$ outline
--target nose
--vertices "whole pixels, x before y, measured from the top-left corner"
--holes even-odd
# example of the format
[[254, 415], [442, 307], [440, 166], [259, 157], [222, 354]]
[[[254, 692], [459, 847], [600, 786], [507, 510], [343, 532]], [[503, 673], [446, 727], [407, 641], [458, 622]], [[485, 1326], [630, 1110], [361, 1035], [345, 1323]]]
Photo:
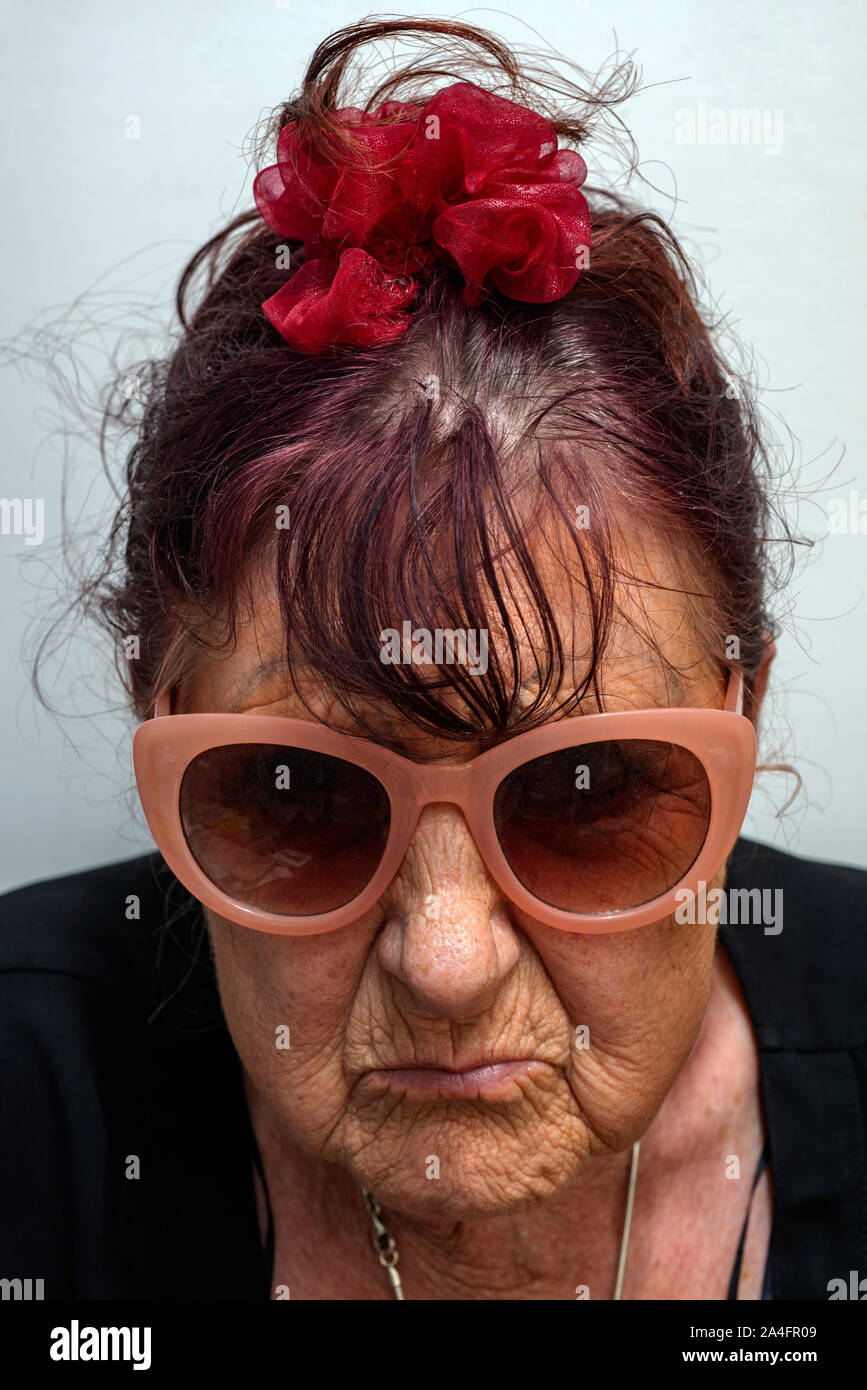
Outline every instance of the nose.
[[520, 957], [520, 941], [500, 892], [488, 873], [460, 811], [453, 806], [439, 803], [424, 807], [411, 845], [388, 894], [386, 926], [376, 940], [380, 966], [406, 988], [421, 1011], [451, 1019], [474, 1018], [491, 1004]]

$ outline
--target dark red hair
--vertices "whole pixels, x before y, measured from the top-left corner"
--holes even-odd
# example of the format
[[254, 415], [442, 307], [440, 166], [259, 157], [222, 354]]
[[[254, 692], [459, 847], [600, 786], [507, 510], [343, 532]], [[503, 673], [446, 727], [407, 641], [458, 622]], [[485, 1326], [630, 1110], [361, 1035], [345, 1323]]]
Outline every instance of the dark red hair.
[[[521, 304], [494, 293], [475, 309], [463, 305], [461, 277], [442, 267], [424, 283], [407, 332], [394, 343], [372, 349], [342, 348], [313, 356], [295, 353], [268, 323], [260, 305], [288, 278], [277, 257], [279, 240], [255, 212], [245, 212], [198, 251], [182, 275], [177, 298], [182, 333], [171, 357], [139, 369], [145, 402], [110, 405], [108, 416], [132, 423], [137, 435], [127, 461], [127, 491], [104, 564], [87, 589], [87, 603], [118, 638], [140, 635], [140, 659], [121, 662], [137, 714], [146, 716], [160, 687], [179, 683], [209, 645], [233, 639], [240, 583], [254, 555], [271, 562], [286, 625], [288, 657], [311, 663], [350, 713], [364, 699], [440, 736], [478, 740], [524, 729], [571, 708], [594, 683], [610, 632], [620, 574], [613, 517], [626, 514], [681, 556], [689, 579], [683, 600], [702, 611], [707, 656], [726, 667], [725, 637], [737, 636], [748, 687], [774, 625], [767, 608], [771, 584], [769, 475], [754, 405], [721, 358], [700, 308], [693, 275], [673, 234], [658, 217], [590, 187], [592, 258], [571, 293], [548, 305]], [[620, 69], [595, 87], [576, 87], [525, 63], [485, 32], [456, 22], [413, 20], [356, 24], [328, 38], [314, 54], [298, 96], [275, 113], [260, 151], [266, 163], [277, 131], [291, 118], [325, 146], [335, 139], [333, 111], [344, 104], [372, 108], [392, 96], [424, 100], [446, 80], [471, 78], [540, 111], [592, 161], [587, 143], [594, 121], [633, 87], [632, 70]], [[491, 628], [506, 637], [484, 678], [458, 665], [441, 667], [434, 682], [423, 668], [380, 663], [378, 634], [407, 618], [417, 627]], [[552, 510], [570, 532], [589, 641], [575, 691], [538, 561]], [[359, 48], [373, 39], [395, 37], [425, 45], [422, 57], [389, 75], [364, 101], [349, 79]], [[533, 703], [518, 711], [518, 691], [529, 678], [535, 682]], [[290, 508], [290, 529], [275, 530], [275, 508]], [[589, 507], [587, 529], [573, 526], [578, 504]], [[522, 594], [520, 627], [509, 604], [510, 592]]]

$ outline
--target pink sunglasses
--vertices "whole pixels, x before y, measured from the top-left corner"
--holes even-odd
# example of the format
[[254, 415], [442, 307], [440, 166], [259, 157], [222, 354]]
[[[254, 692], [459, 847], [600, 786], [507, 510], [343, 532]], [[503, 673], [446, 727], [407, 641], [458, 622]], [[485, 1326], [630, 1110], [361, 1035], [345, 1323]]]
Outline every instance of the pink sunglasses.
[[731, 673], [724, 709], [666, 708], [570, 717], [515, 737], [463, 764], [418, 764], [363, 738], [342, 734], [307, 720], [228, 713], [170, 715], [167, 695], [157, 702], [157, 716], [138, 727], [134, 741], [135, 772], [145, 815], [159, 850], [178, 879], [203, 905], [238, 924], [269, 933], [304, 935], [336, 930], [358, 919], [376, 903], [398, 872], [415, 832], [422, 807], [434, 802], [458, 806], [491, 877], [517, 908], [547, 926], [579, 933], [611, 933], [647, 925], [674, 912], [680, 893], [712, 878], [733, 848], [748, 807], [756, 761], [754, 725], [742, 714], [742, 676]]

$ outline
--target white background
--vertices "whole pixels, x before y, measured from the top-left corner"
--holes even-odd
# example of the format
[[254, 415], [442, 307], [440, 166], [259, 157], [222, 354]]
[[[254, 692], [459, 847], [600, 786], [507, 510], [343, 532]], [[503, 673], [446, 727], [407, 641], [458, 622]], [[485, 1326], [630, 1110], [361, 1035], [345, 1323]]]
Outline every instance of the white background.
[[[463, 17], [517, 43], [545, 43], [594, 71], [618, 46], [635, 53], [647, 87], [623, 111], [637, 142], [644, 173], [661, 191], [643, 196], [672, 220], [703, 269], [713, 298], [756, 358], [766, 408], [782, 416], [795, 438], [802, 534], [824, 536], [829, 504], [854, 490], [867, 511], [864, 453], [864, 112], [865, 6], [854, 1], [732, 0], [726, 3], [537, 0], [515, 12], [418, 6], [388, 13]], [[32, 342], [22, 331], [53, 322], [85, 291], [88, 305], [72, 312], [80, 370], [100, 380], [118, 329], [166, 322], [173, 281], [188, 255], [235, 211], [250, 205], [250, 176], [243, 140], [263, 113], [294, 92], [314, 46], [331, 32], [372, 12], [343, 0], [281, 4], [271, 0], [148, 0], [148, 4], [19, 2], [6, 9], [2, 82], [4, 174], [2, 337], [7, 344]], [[45, 497], [47, 541], [28, 548], [21, 537], [0, 536], [2, 598], [0, 889], [131, 855], [152, 846], [132, 789], [131, 723], [105, 673], [106, 655], [80, 630], [50, 684], [62, 717], [46, 715], [33, 696], [22, 652], [63, 598], [58, 563], [64, 442], [53, 433], [52, 396], [36, 377], [10, 367], [2, 373], [3, 433], [0, 497]], [[812, 550], [790, 588], [762, 752], [797, 764], [806, 788], [784, 817], [777, 817], [790, 785], [774, 776], [755, 794], [745, 832], [801, 855], [867, 866], [867, 841], [861, 795], [867, 781], [864, 728], [867, 693], [864, 599], [867, 535], [831, 536]], [[776, 156], [755, 145], [689, 145], [677, 141], [678, 113], [702, 104], [783, 112], [783, 143]], [[112, 500], [90, 433], [75, 445], [68, 500], [71, 517], [99, 537]], [[140, 139], [127, 139], [129, 116], [140, 120]], [[601, 176], [589, 149], [590, 183]]]

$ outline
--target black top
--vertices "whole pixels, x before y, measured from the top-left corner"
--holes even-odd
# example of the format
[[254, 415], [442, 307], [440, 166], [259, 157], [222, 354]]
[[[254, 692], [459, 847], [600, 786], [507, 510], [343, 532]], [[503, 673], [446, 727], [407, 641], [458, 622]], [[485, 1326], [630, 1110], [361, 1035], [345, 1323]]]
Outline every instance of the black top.
[[[250, 1160], [255, 1147], [241, 1083], [240, 1065], [223, 1018], [201, 910], [156, 854], [26, 887], [0, 897], [0, 1278], [44, 1279], [45, 1298], [268, 1299], [272, 1267], [260, 1241]], [[758, 1042], [773, 1188], [773, 1225], [764, 1296], [776, 1299], [827, 1299], [829, 1281], [867, 1270], [867, 1001], [865, 922], [867, 871], [806, 861], [741, 839], [732, 857], [727, 888], [782, 890], [783, 930], [748, 924], [720, 926], [720, 936], [741, 981]], [[719, 1257], [731, 1269], [737, 1252], [726, 1249]]]

